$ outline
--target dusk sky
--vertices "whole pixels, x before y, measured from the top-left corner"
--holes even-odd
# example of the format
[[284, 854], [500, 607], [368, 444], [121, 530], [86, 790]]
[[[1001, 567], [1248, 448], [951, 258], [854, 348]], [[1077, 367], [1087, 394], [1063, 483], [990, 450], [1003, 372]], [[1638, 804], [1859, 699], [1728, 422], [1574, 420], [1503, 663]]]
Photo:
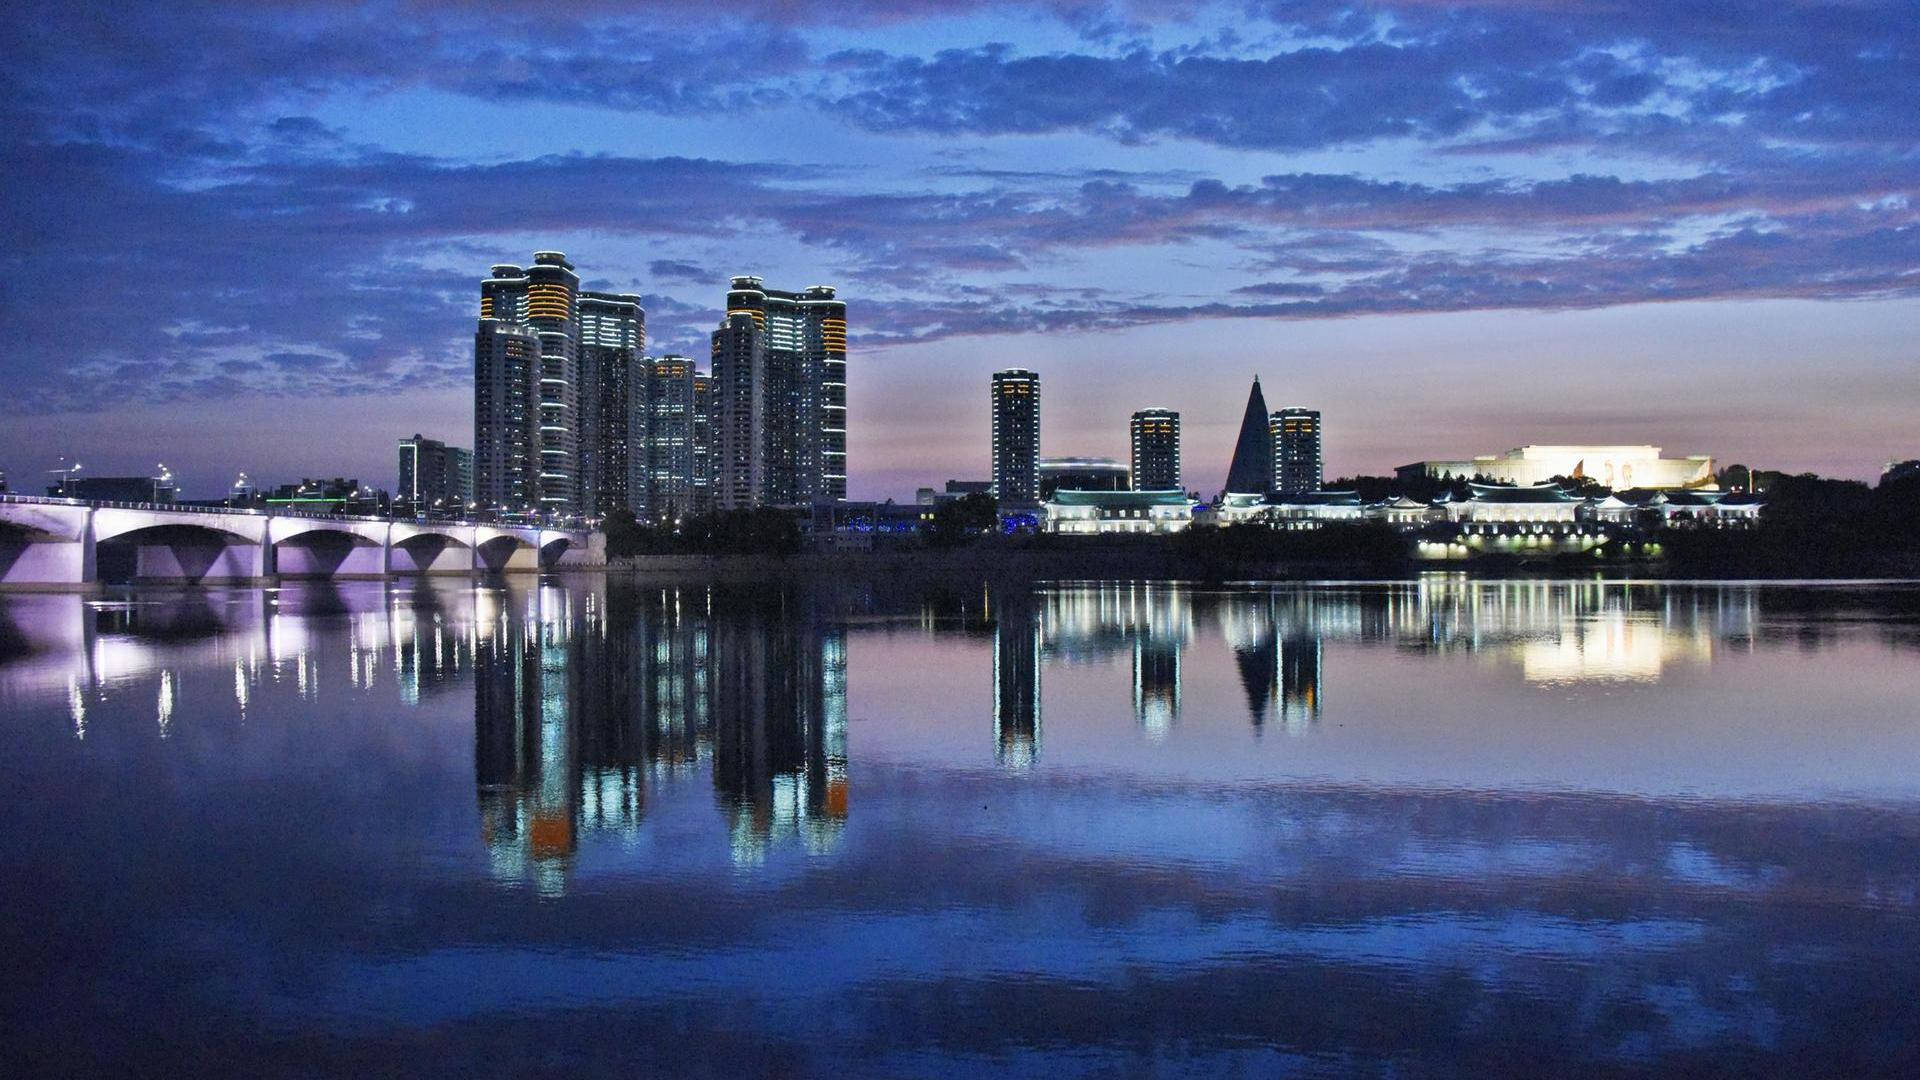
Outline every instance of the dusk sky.
[[341, 5], [253, 0], [229, 4], [48, 4], [6, 20], [0, 153], [5, 163], [1, 466], [26, 491], [65, 453], [103, 475], [174, 466], [190, 496], [218, 494], [242, 468], [264, 483], [345, 474], [391, 488], [396, 438], [416, 431], [472, 445], [471, 362], [479, 283], [490, 265], [563, 249], [591, 287], [644, 294], [650, 349], [702, 359], [731, 274], [756, 273], [777, 289], [833, 283], [848, 302], [851, 495], [911, 498], [915, 486], [988, 475], [987, 374], [1004, 366], [1035, 367], [1044, 379], [1043, 453], [1125, 456], [1127, 414], [1148, 405], [1182, 410], [1187, 485], [1211, 495], [1222, 482], [1250, 376], [1258, 371], [1269, 403], [1322, 409], [1330, 477], [1541, 442], [1652, 442], [1672, 453], [1869, 479], [1890, 459], [1920, 456], [1920, 16], [1915, 0], [1670, 0], [1651, 2], [984, 4], [949, 1]]

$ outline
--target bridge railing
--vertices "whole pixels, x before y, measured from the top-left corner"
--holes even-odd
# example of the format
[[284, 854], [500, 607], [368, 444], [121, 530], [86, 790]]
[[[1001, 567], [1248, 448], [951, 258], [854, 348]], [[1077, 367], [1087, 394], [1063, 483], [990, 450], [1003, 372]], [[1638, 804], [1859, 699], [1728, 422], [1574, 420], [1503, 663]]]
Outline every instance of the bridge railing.
[[534, 522], [488, 521], [455, 518], [391, 515], [360, 515], [274, 508], [210, 506], [169, 502], [146, 502], [74, 499], [55, 496], [39, 496], [21, 493], [0, 492], [0, 504], [21, 504], [132, 510], [152, 512], [220, 515], [242, 514], [265, 517], [280, 517], [341, 522], [382, 523], [406, 523], [449, 526], [493, 525], [503, 527], [548, 528], [572, 532], [589, 532], [585, 525], [551, 525]]

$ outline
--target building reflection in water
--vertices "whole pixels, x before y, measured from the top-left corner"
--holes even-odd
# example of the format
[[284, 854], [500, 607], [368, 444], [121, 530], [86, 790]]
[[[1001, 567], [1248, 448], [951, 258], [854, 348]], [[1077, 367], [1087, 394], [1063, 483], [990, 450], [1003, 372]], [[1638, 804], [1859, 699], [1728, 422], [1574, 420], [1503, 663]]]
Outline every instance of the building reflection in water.
[[994, 621], [992, 682], [995, 760], [1005, 767], [1026, 768], [1033, 765], [1039, 753], [1041, 736], [1041, 633], [1031, 596], [1008, 597], [997, 613]]
[[848, 813], [845, 632], [793, 597], [715, 593], [709, 588], [574, 590], [547, 587], [530, 594], [524, 614], [505, 610], [485, 627], [475, 658], [476, 774], [483, 834], [497, 873], [506, 878], [531, 878], [542, 891], [564, 891], [570, 859], [585, 834], [631, 835], [642, 823], [649, 788], [708, 767], [736, 862], [761, 862], [773, 846], [792, 839], [814, 853], [834, 847]]
[[[1189, 704], [1182, 681], [1205, 667], [1203, 650], [1225, 644], [1255, 731], [1314, 732], [1326, 708], [1327, 672], [1347, 645], [1492, 656], [1533, 684], [1658, 680], [1672, 669], [1768, 643], [1803, 648], [1842, 624], [1804, 618], [1807, 594], [1748, 586], [1673, 586], [1595, 581], [1487, 581], [1442, 572], [1407, 583], [1202, 589], [1148, 582], [992, 588], [886, 602], [808, 586], [756, 591], [703, 586], [651, 588], [585, 578], [534, 587], [440, 580], [395, 584], [296, 584], [266, 589], [143, 590], [107, 597], [37, 595], [0, 598], [0, 702], [56, 701], [73, 738], [92, 740], [108, 720], [136, 712], [150, 736], [188, 739], [226, 697], [241, 724], [277, 715], [276, 702], [357, 696], [420, 705], [472, 683], [480, 833], [500, 875], [560, 890], [573, 853], [593, 834], [626, 840], [642, 825], [651, 793], [664, 783], [711, 783], [735, 858], [751, 864], [784, 842], [812, 852], [833, 848], [848, 816], [847, 641], [864, 623], [900, 628], [893, 615], [918, 611], [912, 632], [990, 638], [992, 753], [1007, 768], [1031, 768], [1043, 758], [1043, 682], [1049, 665], [1130, 668], [1133, 720], [1145, 738], [1176, 736]], [[1916, 638], [1903, 622], [1865, 620], [1896, 647], [1913, 648]], [[1769, 603], [1793, 618], [1762, 630]]]

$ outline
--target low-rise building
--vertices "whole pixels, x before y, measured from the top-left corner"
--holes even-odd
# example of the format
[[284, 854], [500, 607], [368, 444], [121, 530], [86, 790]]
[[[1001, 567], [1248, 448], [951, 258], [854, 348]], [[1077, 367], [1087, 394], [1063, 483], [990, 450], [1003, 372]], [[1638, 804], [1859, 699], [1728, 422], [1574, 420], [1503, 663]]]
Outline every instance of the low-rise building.
[[1635, 487], [1665, 489], [1713, 487], [1716, 479], [1711, 455], [1692, 455], [1681, 458], [1662, 458], [1660, 447], [1649, 445], [1527, 445], [1503, 453], [1460, 460], [1434, 460], [1411, 463], [1395, 470], [1404, 479], [1471, 479], [1482, 476], [1496, 482], [1523, 487], [1539, 485], [1557, 477], [1590, 479], [1606, 487], [1622, 489]]
[[1060, 489], [1044, 505], [1044, 529], [1052, 533], [1078, 535], [1126, 533], [1169, 533], [1183, 530], [1193, 523], [1193, 505], [1185, 493], [1177, 490], [1153, 491], [1085, 491]]
[[1403, 531], [1411, 531], [1420, 528], [1433, 521], [1444, 520], [1445, 514], [1430, 504], [1402, 494], [1391, 500], [1377, 504], [1370, 508], [1378, 518]]
[[1447, 516], [1456, 523], [1574, 523], [1584, 502], [1554, 484], [1515, 486], [1472, 484], [1470, 498], [1446, 504]]
[[1263, 494], [1224, 493], [1195, 520], [1222, 526], [1270, 520], [1274, 509]]
[[1283, 527], [1296, 528], [1309, 528], [1331, 523], [1355, 523], [1367, 519], [1367, 508], [1355, 491], [1316, 490], [1279, 496], [1273, 503], [1272, 518]]

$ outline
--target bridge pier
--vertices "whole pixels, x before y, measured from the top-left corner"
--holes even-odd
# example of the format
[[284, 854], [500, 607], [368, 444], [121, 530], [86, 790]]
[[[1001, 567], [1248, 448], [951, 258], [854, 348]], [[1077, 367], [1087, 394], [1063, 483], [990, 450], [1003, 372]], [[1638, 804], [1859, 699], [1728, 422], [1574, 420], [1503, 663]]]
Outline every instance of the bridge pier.
[[24, 516], [13, 520], [0, 521], [0, 590], [93, 591], [99, 588], [92, 510], [83, 506], [68, 514]]
[[420, 534], [397, 543], [390, 544], [387, 550], [387, 569], [391, 575], [457, 575], [471, 574], [475, 567], [472, 547], [466, 543], [443, 534]]
[[251, 542], [227, 543], [216, 539], [205, 542], [172, 540], [160, 542], [140, 542], [135, 545], [134, 582], [138, 584], [183, 582], [207, 584], [258, 584], [272, 577], [273, 553], [269, 544]]
[[85, 592], [97, 590], [100, 586], [97, 574], [94, 545], [90, 537], [84, 540], [14, 543], [0, 537], [0, 590], [68, 591]]

